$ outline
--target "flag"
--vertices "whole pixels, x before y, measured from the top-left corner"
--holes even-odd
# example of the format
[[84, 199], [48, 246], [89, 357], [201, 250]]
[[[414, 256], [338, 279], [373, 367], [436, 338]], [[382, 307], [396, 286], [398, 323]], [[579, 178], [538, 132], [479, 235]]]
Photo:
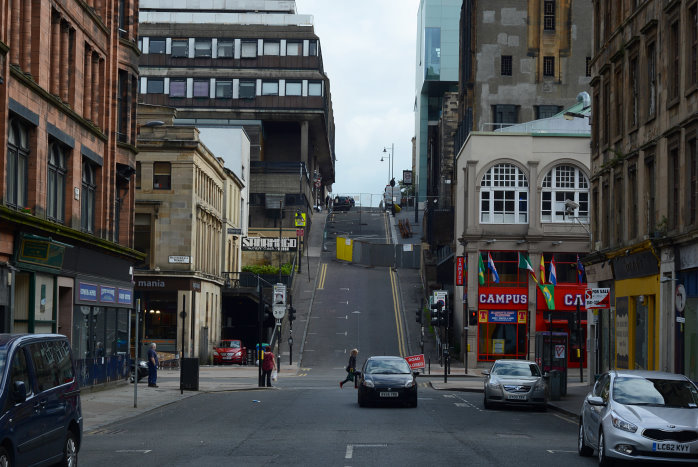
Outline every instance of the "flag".
[[551, 284], [545, 284], [539, 283], [538, 285], [545, 299], [547, 306], [549, 310], [555, 310], [554, 291], [554, 286]]
[[496, 268], [493, 260], [490, 253], [488, 251], [488, 267], [490, 271], [491, 275], [491, 278], [494, 283], [499, 283], [499, 276], [496, 270]]
[[544, 256], [545, 255], [541, 254], [540, 271], [540, 284], [545, 284], [545, 273]]
[[583, 283], [583, 275], [585, 271], [584, 267], [580, 260], [579, 255], [577, 255], [577, 268], [578, 282], [579, 284]]
[[479, 264], [478, 267], [478, 278], [480, 286], [485, 284], [485, 270], [481, 255], [481, 254], [478, 253]]
[[549, 283], [553, 285], [557, 285], [556, 270], [556, 269], [554, 261], [554, 255], [551, 259], [550, 263], [549, 276]]
[[521, 269], [525, 269], [529, 271], [531, 276], [534, 281], [538, 282], [535, 276], [535, 273], [527, 257], [526, 257], [519, 252], [518, 254], [519, 260], [519, 266], [517, 266]]

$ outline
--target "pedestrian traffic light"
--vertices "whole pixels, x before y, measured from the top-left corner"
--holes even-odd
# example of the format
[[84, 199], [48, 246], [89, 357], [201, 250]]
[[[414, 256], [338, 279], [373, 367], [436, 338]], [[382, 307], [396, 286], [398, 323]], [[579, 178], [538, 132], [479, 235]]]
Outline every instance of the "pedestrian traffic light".
[[439, 326], [443, 324], [442, 317], [443, 313], [443, 309], [444, 303], [440, 300], [431, 306], [432, 310], [432, 314], [431, 321], [432, 326]]
[[288, 308], [289, 316], [289, 321], [294, 321], [296, 318], [295, 314], [296, 312], [295, 308], [292, 306]]
[[422, 322], [422, 309], [423, 308], [419, 307], [416, 312], [416, 322], [421, 324]]
[[477, 325], [478, 321], [477, 316], [477, 310], [469, 310], [469, 324], [470, 326], [474, 326]]

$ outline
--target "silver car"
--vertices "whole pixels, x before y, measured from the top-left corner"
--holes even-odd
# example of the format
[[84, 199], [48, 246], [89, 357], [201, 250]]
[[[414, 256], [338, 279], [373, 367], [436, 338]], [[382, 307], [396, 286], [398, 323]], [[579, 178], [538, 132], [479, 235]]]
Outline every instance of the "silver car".
[[547, 410], [546, 384], [539, 366], [532, 361], [505, 359], [496, 360], [490, 371], [486, 370], [482, 372], [486, 377], [484, 384], [484, 407], [489, 410], [495, 404], [528, 405], [537, 407], [543, 410]]
[[681, 462], [697, 464], [698, 460], [698, 388], [686, 376], [669, 373], [649, 371], [612, 370], [601, 375], [583, 403], [579, 420], [578, 451], [581, 456], [590, 456], [597, 450], [599, 465], [609, 465], [614, 459], [631, 460]]

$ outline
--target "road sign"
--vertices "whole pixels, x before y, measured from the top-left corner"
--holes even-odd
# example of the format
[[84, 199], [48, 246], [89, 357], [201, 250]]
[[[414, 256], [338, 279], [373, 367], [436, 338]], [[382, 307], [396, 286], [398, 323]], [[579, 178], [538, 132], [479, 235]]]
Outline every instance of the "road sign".
[[295, 227], [305, 227], [306, 225], [306, 213], [301, 212], [297, 211], [294, 218], [295, 223]]
[[591, 289], [586, 289], [585, 294], [585, 305], [587, 309], [597, 309], [610, 308], [610, 288], [595, 288]]
[[685, 308], [686, 300], [686, 290], [683, 284], [679, 284], [676, 288], [675, 307], [677, 312], [683, 312]]
[[283, 305], [274, 304], [272, 308], [272, 312], [274, 317], [279, 320], [283, 319], [285, 315], [286, 311], [286, 307], [287, 306]]
[[447, 291], [443, 290], [435, 290], [433, 293], [433, 303], [437, 305], [440, 300], [442, 302], [444, 307], [446, 306]]
[[273, 286], [273, 296], [274, 294], [273, 304], [276, 305], [280, 304], [286, 306], [286, 285], [284, 284], [278, 283]]
[[299, 238], [300, 237], [304, 236], [304, 229], [298, 229], [296, 230], [296, 234]]
[[425, 368], [425, 359], [423, 354], [418, 355], [410, 356], [409, 356], [405, 358], [411, 369]]
[[565, 345], [555, 345], [555, 358], [562, 359], [566, 358], [565, 355]]

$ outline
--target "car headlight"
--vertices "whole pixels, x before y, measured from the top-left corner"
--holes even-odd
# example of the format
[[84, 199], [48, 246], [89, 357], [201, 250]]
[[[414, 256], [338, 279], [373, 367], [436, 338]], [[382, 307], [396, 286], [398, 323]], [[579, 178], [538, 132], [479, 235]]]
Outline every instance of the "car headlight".
[[213, 352], [214, 357], [215, 356], [219, 356], [219, 354], [215, 349]]
[[415, 386], [416, 384], [417, 383], [413, 380], [410, 380], [406, 382], [404, 386], [406, 388], [410, 388]]
[[619, 416], [614, 411], [610, 414], [613, 426], [618, 429], [629, 432], [634, 433], [637, 431], [638, 427], [635, 425], [625, 420]]
[[533, 389], [540, 390], [544, 390], [546, 386], [545, 382], [543, 379], [539, 379], [536, 383], [535, 388]]
[[495, 389], [497, 390], [501, 389], [501, 385], [498, 383], [488, 383], [488, 387], [491, 389]]
[[374, 381], [368, 380], [364, 380], [364, 386], [372, 388], [376, 387], [375, 386], [373, 382]]

